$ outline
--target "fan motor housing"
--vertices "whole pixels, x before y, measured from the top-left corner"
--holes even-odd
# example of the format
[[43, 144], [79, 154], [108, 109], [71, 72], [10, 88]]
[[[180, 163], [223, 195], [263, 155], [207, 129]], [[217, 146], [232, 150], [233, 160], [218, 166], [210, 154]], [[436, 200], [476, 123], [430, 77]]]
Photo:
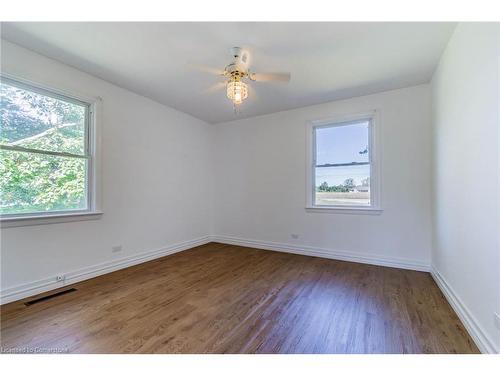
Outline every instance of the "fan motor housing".
[[226, 66], [225, 71], [225, 75], [236, 78], [240, 78], [240, 79], [245, 77], [248, 76], [248, 72], [246, 68], [238, 64], [233, 63]]

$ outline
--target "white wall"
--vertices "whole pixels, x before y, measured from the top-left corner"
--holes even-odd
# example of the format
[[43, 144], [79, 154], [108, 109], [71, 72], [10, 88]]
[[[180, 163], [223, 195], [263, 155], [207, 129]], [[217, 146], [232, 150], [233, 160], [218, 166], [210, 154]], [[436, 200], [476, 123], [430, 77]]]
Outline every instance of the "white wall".
[[477, 24], [472, 23], [458, 25], [443, 55], [432, 81], [433, 103], [434, 141], [434, 250], [432, 256], [433, 266], [459, 301], [471, 322], [489, 350], [499, 351], [500, 345], [499, 331], [495, 329], [493, 313], [500, 310], [499, 215], [499, 150], [500, 146], [499, 137], [499, 34], [498, 24]]
[[[215, 234], [226, 241], [255, 240], [254, 244], [278, 243], [277, 248], [304, 248], [353, 259], [373, 261], [377, 259], [394, 260], [418, 268], [425, 268], [430, 264], [431, 234], [431, 125], [429, 84], [392, 91], [215, 125]], [[380, 110], [381, 183], [381, 197], [383, 212], [380, 216], [305, 212], [306, 140], [306, 121], [326, 118], [341, 114], [354, 114], [373, 109]], [[291, 233], [300, 235], [298, 239], [291, 238]]]
[[[45, 280], [53, 280], [54, 276], [198, 239], [207, 240], [212, 233], [220, 240], [280, 249], [302, 249], [328, 256], [420, 268], [432, 266], [462, 313], [462, 318], [486, 351], [498, 351], [500, 346], [499, 331], [494, 327], [493, 312], [500, 313], [500, 166], [499, 95], [500, 43], [498, 24], [461, 24], [457, 28], [442, 58], [431, 85], [423, 85], [210, 126], [201, 121], [62, 64], [2, 40], [2, 71], [49, 86], [86, 95], [102, 97], [102, 196], [104, 216], [99, 220], [1, 229], [1, 290], [13, 290]], [[382, 214], [378, 216], [305, 212], [306, 121], [380, 109], [381, 188]], [[118, 244], [123, 246], [123, 252], [111, 253], [111, 247]], [[432, 94], [434, 134], [431, 129], [431, 89]]]
[[[102, 200], [104, 215], [98, 220], [1, 229], [1, 291], [79, 269], [165, 247], [185, 241], [206, 237], [210, 232], [210, 203], [212, 180], [210, 152], [212, 127], [206, 123], [62, 64], [2, 40], [2, 71], [53, 87], [94, 97], [99, 95], [103, 98], [101, 122], [102, 146]], [[111, 247], [118, 244], [123, 246], [122, 252], [112, 254]]]

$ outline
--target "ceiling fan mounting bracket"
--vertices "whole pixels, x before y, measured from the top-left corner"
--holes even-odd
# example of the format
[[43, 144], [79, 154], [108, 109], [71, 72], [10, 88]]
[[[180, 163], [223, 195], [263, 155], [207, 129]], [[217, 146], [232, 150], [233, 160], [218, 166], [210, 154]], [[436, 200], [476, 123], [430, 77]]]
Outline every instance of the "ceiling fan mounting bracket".
[[231, 49], [231, 53], [234, 59], [234, 62], [243, 64], [247, 64], [248, 62], [248, 52], [244, 50], [240, 47], [232, 47]]

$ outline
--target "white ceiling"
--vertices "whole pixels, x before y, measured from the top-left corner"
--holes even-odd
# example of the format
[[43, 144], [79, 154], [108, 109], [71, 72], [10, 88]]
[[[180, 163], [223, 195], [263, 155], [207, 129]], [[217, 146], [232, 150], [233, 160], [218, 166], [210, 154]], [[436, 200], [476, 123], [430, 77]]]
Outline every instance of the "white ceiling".
[[[443, 50], [455, 26], [453, 23], [189, 23], [2, 23], [2, 38], [63, 62], [96, 76], [211, 123], [215, 123], [253, 116], [428, 82]], [[198, 63], [222, 69], [231, 59], [229, 49], [233, 46], [246, 47], [251, 53], [251, 69], [260, 72], [290, 71], [293, 76], [289, 84], [252, 82], [249, 98], [240, 107], [241, 114], [235, 115], [230, 101], [226, 99], [224, 91], [206, 92], [220, 78], [190, 68], [188, 63]]]

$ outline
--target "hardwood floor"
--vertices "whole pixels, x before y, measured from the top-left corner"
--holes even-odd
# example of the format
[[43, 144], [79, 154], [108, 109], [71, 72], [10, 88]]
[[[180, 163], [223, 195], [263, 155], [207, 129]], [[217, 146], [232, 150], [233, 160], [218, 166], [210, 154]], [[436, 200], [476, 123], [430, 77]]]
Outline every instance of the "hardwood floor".
[[25, 300], [1, 306], [1, 338], [3, 351], [16, 347], [82, 353], [479, 353], [476, 347], [428, 273], [346, 262], [213, 243], [72, 285], [78, 291], [69, 293], [28, 306], [24, 305]]

